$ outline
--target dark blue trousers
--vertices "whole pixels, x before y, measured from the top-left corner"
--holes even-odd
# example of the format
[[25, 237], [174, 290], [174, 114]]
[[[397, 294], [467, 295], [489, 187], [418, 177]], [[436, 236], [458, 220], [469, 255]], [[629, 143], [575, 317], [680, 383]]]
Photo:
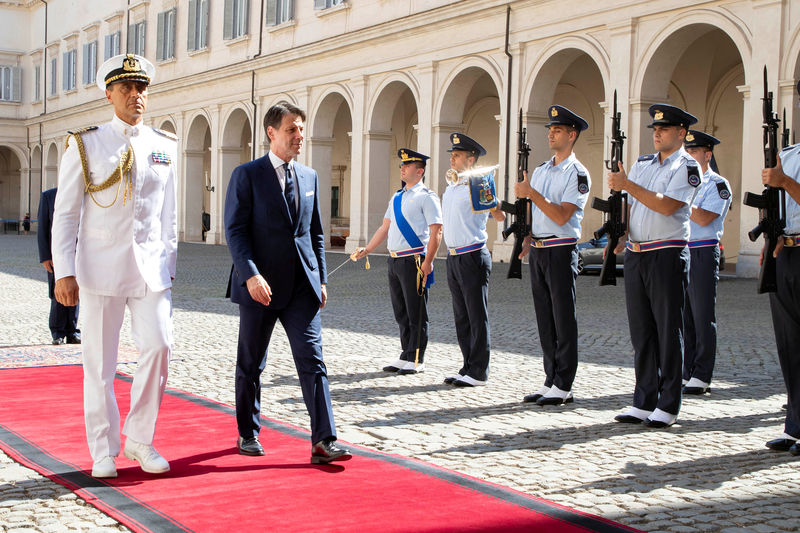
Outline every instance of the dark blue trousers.
[[459, 373], [481, 381], [487, 381], [490, 352], [490, 330], [488, 312], [488, 286], [492, 265], [489, 250], [485, 247], [479, 250], [459, 255], [449, 255], [446, 262], [448, 284], [451, 292], [457, 339], [462, 353], [463, 363]]
[[529, 259], [532, 292], [546, 378], [544, 384], [548, 387], [554, 385], [565, 391], [570, 391], [577, 371], [578, 361], [578, 336], [575, 281], [578, 273], [578, 254], [576, 245], [541, 248], [531, 248]]
[[336, 437], [336, 433], [331, 404], [326, 366], [323, 361], [319, 300], [309, 284], [296, 278], [294, 293], [287, 306], [281, 309], [273, 309], [269, 307], [240, 305], [240, 323], [235, 383], [237, 424], [239, 435], [245, 438], [257, 436], [260, 430], [261, 388], [260, 376], [266, 364], [269, 343], [276, 321], [280, 320], [290, 344], [305, 404], [310, 417], [312, 443], [331, 437]]
[[53, 340], [73, 335], [80, 332], [78, 327], [79, 306], [64, 306], [55, 299], [54, 293], [55, 281], [54, 274], [47, 272], [48, 278], [49, 292], [51, 300], [49, 319], [49, 327]]
[[419, 295], [416, 287], [417, 271], [414, 256], [388, 258], [388, 276], [392, 307], [399, 327], [402, 352], [399, 359], [407, 361], [415, 361], [419, 334], [419, 363], [424, 362], [424, 355], [428, 340], [428, 317], [427, 308], [428, 290], [424, 290], [424, 296]]
[[693, 377], [707, 383], [711, 382], [715, 360], [717, 344], [717, 327], [715, 311], [717, 288], [719, 277], [719, 265], [720, 251], [718, 246], [690, 248], [690, 259], [689, 282], [686, 293], [686, 302], [684, 312], [684, 348], [683, 379], [688, 380]]
[[770, 304], [779, 360], [787, 391], [788, 401], [784, 432], [800, 440], [800, 248], [784, 248], [776, 259], [777, 291], [770, 294]]
[[634, 349], [634, 366], [636, 382], [633, 400], [634, 407], [648, 411], [658, 409], [677, 416], [681, 406], [683, 338], [683, 317], [684, 297], [688, 281], [689, 261], [688, 247], [670, 248], [645, 252], [625, 251], [624, 274], [627, 310], [632, 344]]

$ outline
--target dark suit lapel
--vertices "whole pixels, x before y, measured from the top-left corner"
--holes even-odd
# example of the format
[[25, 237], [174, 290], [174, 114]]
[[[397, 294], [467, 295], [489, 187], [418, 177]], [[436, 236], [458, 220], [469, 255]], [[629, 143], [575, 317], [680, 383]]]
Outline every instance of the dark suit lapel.
[[298, 202], [297, 219], [295, 222], [295, 229], [297, 228], [300, 221], [304, 215], [304, 198], [309, 186], [307, 177], [304, 172], [301, 171], [296, 163], [294, 166], [296, 181], [296, 193], [298, 197]]

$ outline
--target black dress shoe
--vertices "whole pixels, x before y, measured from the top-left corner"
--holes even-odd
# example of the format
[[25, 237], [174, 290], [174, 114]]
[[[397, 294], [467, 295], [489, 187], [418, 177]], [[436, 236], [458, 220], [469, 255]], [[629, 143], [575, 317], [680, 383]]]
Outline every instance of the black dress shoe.
[[396, 372], [400, 369], [398, 367], [391, 365], [387, 365], [382, 368], [383, 371], [388, 372]]
[[63, 337], [59, 337], [61, 338], [57, 338], [53, 339], [52, 344], [55, 345], [60, 345], [64, 344], [66, 339]]
[[785, 410], [787, 410], [788, 406], [788, 403], [786, 403], [782, 405], [782, 409]]
[[644, 425], [650, 428], [659, 429], [665, 428], [673, 425], [659, 420], [653, 420], [648, 418], [644, 421]]
[[352, 455], [348, 449], [339, 447], [334, 440], [321, 440], [312, 446], [311, 464], [326, 464], [333, 461], [345, 461], [351, 459]]
[[523, 402], [528, 403], [536, 403], [539, 399], [543, 397], [543, 395], [538, 393], [533, 393], [535, 394], [531, 394], [524, 396], [523, 401]]
[[800, 454], [800, 443], [799, 445], [797, 441], [790, 447], [789, 452], [794, 456], [799, 456]]
[[573, 403], [574, 399], [572, 395], [570, 395], [564, 399], [556, 397], [547, 397], [543, 396], [539, 398], [536, 402], [538, 406], [555, 405], [561, 405], [566, 404]]
[[642, 423], [644, 421], [638, 417], [631, 415], [622, 414], [614, 416], [614, 420], [621, 423], [634, 424]]
[[682, 390], [683, 394], [690, 395], [703, 395], [710, 392], [710, 387], [688, 387], [684, 386]]
[[791, 439], [781, 438], [771, 440], [766, 443], [766, 447], [776, 451], [783, 451], [781, 452], [790, 451], [794, 447], [798, 453], [792, 453], [796, 455], [800, 453], [800, 449], [797, 445], [797, 441]]
[[66, 341], [67, 344], [81, 344], [81, 337], [80, 333], [75, 333], [67, 336]]
[[258, 437], [244, 438], [240, 436], [237, 442], [237, 447], [240, 454], [251, 456], [260, 456], [264, 455], [264, 450], [259, 441]]

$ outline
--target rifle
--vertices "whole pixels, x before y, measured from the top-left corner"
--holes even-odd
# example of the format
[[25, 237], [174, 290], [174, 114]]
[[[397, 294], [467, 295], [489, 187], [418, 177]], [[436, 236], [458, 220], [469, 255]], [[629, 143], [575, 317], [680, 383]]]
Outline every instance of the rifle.
[[[611, 285], [616, 285], [616, 255], [614, 251], [618, 244], [619, 240], [627, 231], [628, 221], [628, 194], [612, 190], [607, 200], [594, 197], [592, 203], [592, 208], [601, 211], [606, 214], [604, 224], [594, 234], [595, 239], [599, 240], [603, 235], [608, 234], [608, 243], [600, 276], [600, 286]], [[612, 122], [611, 153], [610, 160], [605, 161], [607, 169], [615, 172], [619, 172], [619, 165], [623, 157], [624, 132], [620, 131], [621, 115], [617, 108], [617, 94], [615, 90], [614, 95]]]
[[[759, 275], [758, 294], [777, 291], [776, 268], [776, 263], [773, 255], [777, 240], [782, 236], [785, 225], [785, 202], [782, 188], [767, 186], [761, 194], [745, 192], [743, 203], [748, 206], [758, 208], [760, 220], [757, 226], [747, 233], [752, 242], [756, 241], [760, 235], [764, 235], [764, 253]], [[763, 144], [765, 168], [774, 168], [778, 161], [777, 135], [779, 120], [772, 107], [773, 93], [768, 91], [767, 76], [767, 70], [765, 65], [764, 70], [763, 125]], [[783, 133], [788, 143], [788, 135], [784, 129]]]
[[[531, 228], [528, 222], [528, 209], [530, 201], [528, 198], [521, 198], [512, 203], [505, 201], [501, 202], [500, 209], [513, 217], [513, 221], [502, 233], [504, 241], [513, 233], [515, 238], [507, 279], [521, 279], [522, 261], [519, 257], [524, 239], [530, 234]], [[522, 125], [522, 109], [520, 109], [517, 137], [518, 139], [517, 182], [525, 181], [525, 174], [528, 169], [528, 159], [531, 149], [526, 139], [528, 131]]]
[[784, 107], [783, 112], [783, 122], [784, 126], [782, 130], [781, 141], [781, 150], [789, 146], [790, 138], [790, 130], [787, 125], [786, 116], [786, 110]]

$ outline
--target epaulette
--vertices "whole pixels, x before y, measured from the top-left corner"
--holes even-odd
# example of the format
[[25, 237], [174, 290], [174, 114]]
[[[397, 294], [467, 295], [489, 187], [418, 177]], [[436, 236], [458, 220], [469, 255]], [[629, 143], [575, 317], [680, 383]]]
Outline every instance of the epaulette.
[[173, 134], [173, 133], [162, 130], [156, 128], [152, 128], [153, 131], [174, 141], [177, 141], [178, 139], [177, 135]]
[[781, 151], [781, 153], [798, 147], [800, 144], [793, 144], [795, 145], [791, 145], [784, 147]]
[[645, 154], [638, 157], [637, 162], [640, 162], [649, 161], [655, 158], [657, 154]]
[[98, 126], [91, 126], [83, 128], [73, 131], [66, 132], [70, 135], [81, 134], [86, 132], [93, 131], [98, 129]]

